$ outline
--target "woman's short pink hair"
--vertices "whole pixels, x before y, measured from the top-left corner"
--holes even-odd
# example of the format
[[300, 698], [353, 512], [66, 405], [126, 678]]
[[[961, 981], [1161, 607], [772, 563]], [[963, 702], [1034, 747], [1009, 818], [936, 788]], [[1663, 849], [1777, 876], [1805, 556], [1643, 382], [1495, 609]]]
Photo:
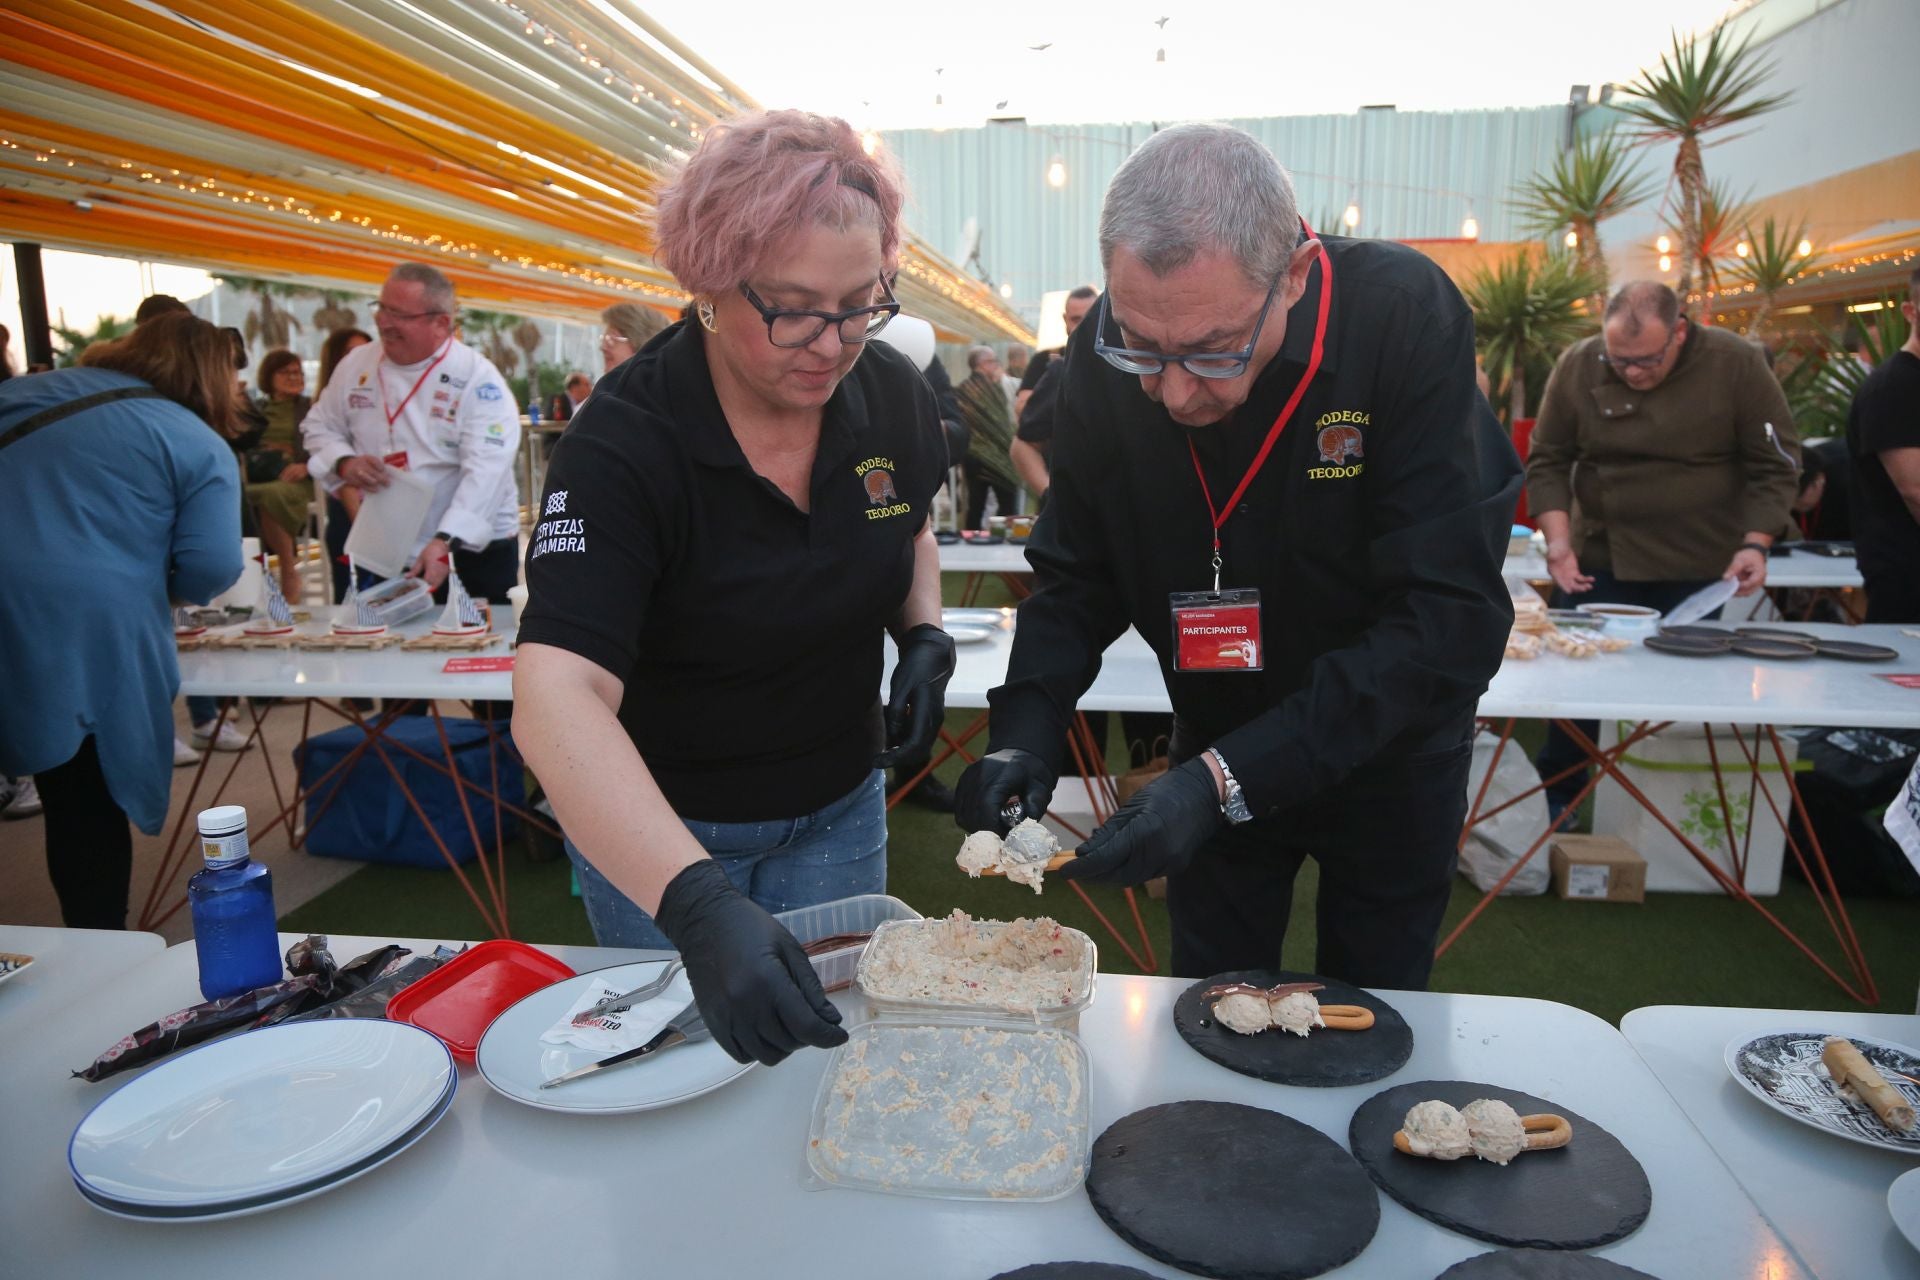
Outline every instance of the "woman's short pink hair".
[[897, 270], [903, 188], [897, 168], [883, 150], [869, 157], [851, 126], [845, 120], [794, 110], [756, 113], [710, 127], [697, 150], [658, 199], [656, 258], [693, 294], [715, 295], [735, 288], [768, 262], [771, 253], [790, 232], [813, 223], [834, 227], [873, 226], [879, 232], [883, 271]]

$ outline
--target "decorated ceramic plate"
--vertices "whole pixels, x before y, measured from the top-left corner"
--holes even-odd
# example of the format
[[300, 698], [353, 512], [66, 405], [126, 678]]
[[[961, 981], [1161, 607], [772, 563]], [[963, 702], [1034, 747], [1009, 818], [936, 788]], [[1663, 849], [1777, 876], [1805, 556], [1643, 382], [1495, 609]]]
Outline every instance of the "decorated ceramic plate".
[[[1723, 1059], [1735, 1080], [1764, 1103], [1799, 1122], [1841, 1138], [1910, 1155], [1920, 1155], [1920, 1131], [1903, 1135], [1892, 1132], [1869, 1107], [1840, 1097], [1821, 1060], [1823, 1044], [1831, 1032], [1797, 1028], [1738, 1038], [1727, 1045]], [[1920, 1107], [1920, 1085], [1905, 1077], [1920, 1078], [1920, 1052], [1904, 1046], [1856, 1035], [1848, 1037], [1891, 1085]]]

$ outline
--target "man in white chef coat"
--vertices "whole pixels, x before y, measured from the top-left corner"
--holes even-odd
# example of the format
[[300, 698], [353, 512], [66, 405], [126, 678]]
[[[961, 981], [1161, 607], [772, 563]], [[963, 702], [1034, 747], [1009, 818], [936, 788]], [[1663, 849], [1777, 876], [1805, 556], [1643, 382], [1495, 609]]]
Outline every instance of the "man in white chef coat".
[[393, 268], [375, 306], [379, 341], [356, 348], [343, 358], [301, 426], [312, 472], [330, 489], [349, 483], [374, 493], [389, 486], [394, 469], [403, 469], [433, 484], [433, 500], [411, 552], [414, 561], [408, 572], [438, 592], [452, 563], [472, 596], [503, 604], [518, 575], [518, 504], [513, 469], [520, 437], [517, 405], [503, 377], [487, 358], [453, 336], [457, 301], [451, 280], [429, 264], [407, 262]]

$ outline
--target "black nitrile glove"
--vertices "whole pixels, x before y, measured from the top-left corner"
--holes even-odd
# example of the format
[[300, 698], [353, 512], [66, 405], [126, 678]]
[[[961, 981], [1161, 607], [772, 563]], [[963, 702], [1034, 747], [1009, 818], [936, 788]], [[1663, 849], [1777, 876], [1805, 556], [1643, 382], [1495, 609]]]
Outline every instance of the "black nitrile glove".
[[960, 828], [968, 833], [990, 830], [1004, 836], [1011, 827], [1002, 812], [1010, 800], [1019, 800], [1025, 817], [1037, 820], [1048, 810], [1056, 780], [1054, 773], [1039, 756], [1018, 748], [1006, 748], [990, 753], [966, 769], [956, 787], [955, 819]]
[[719, 864], [705, 858], [680, 871], [666, 887], [655, 921], [680, 951], [701, 1014], [715, 1041], [735, 1060], [775, 1065], [801, 1046], [832, 1047], [846, 1042], [848, 1033], [839, 1026], [841, 1014], [828, 999], [799, 942], [766, 911], [734, 887]]
[[1078, 851], [1078, 856], [1050, 874], [1062, 879], [1076, 879], [1130, 886], [1185, 869], [1199, 848], [1225, 824], [1217, 784], [1203, 758], [1195, 758], [1169, 771], [1134, 794], [1108, 821], [1095, 830]]
[[931, 747], [944, 718], [944, 690], [955, 669], [955, 645], [952, 637], [936, 624], [924, 623], [911, 628], [899, 641], [897, 661], [890, 681], [890, 692], [885, 714], [887, 749], [875, 756], [873, 768], [884, 769], [897, 766], [915, 772], [929, 758]]

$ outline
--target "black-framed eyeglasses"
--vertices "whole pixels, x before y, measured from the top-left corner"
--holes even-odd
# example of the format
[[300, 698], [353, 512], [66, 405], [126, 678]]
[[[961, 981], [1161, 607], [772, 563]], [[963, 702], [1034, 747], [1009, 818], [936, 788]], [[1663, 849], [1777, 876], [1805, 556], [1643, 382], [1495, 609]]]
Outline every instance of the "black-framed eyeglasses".
[[1651, 370], [1658, 367], [1667, 357], [1681, 331], [1681, 320], [1677, 319], [1671, 329], [1668, 338], [1659, 351], [1651, 355], [1639, 357], [1622, 357], [1603, 350], [1600, 357], [1603, 363], [1618, 371]]
[[1108, 295], [1102, 293], [1096, 318], [1095, 352], [1116, 368], [1128, 373], [1144, 376], [1161, 374], [1168, 363], [1176, 363], [1196, 377], [1222, 380], [1236, 378], [1245, 373], [1251, 362], [1264, 324], [1284, 272], [1271, 283], [1248, 344], [1238, 353], [1199, 353], [1178, 355], [1110, 346], [1105, 338], [1108, 315]]
[[803, 309], [769, 307], [744, 281], [740, 286], [742, 294], [766, 322], [771, 344], [779, 348], [802, 348], [814, 342], [830, 324], [837, 325], [840, 342], [845, 345], [863, 344], [878, 334], [901, 311], [901, 304], [894, 300], [890, 281], [883, 279], [884, 302], [837, 312]]
[[399, 310], [375, 300], [370, 306], [376, 316], [399, 322], [414, 322], [428, 317], [449, 315], [446, 311], [437, 309], [418, 312], [408, 312]]

